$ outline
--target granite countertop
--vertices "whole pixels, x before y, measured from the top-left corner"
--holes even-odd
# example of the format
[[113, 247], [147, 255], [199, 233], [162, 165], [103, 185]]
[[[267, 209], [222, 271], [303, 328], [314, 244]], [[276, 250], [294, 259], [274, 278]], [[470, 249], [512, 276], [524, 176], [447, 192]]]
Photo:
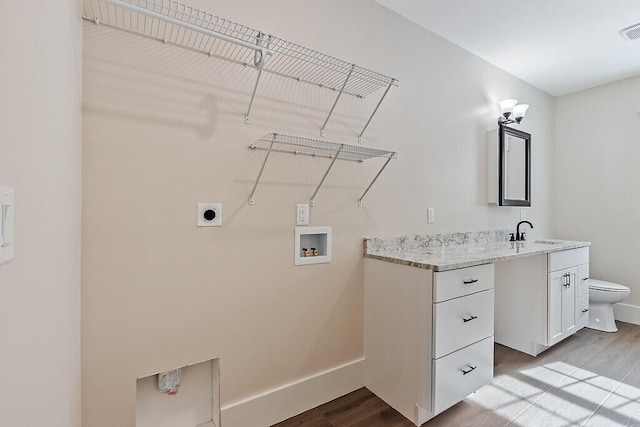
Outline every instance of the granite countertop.
[[520, 242], [512, 242], [507, 239], [509, 230], [499, 230], [495, 231], [441, 234], [433, 235], [378, 238], [366, 238], [364, 257], [437, 271], [443, 271], [484, 264], [526, 256], [531, 256], [564, 250], [590, 246], [590, 242], [549, 239]]

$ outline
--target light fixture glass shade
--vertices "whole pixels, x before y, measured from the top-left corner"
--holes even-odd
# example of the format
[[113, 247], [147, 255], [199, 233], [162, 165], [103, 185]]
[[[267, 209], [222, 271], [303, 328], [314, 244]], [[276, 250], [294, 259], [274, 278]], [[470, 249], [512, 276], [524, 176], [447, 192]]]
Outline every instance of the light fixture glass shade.
[[513, 107], [513, 116], [517, 123], [520, 123], [521, 121], [524, 117], [529, 106], [528, 104], [520, 104]]
[[515, 105], [517, 104], [517, 99], [506, 99], [501, 101], [500, 100], [499, 105], [501, 110], [501, 114], [506, 118], [508, 118], [511, 114]]

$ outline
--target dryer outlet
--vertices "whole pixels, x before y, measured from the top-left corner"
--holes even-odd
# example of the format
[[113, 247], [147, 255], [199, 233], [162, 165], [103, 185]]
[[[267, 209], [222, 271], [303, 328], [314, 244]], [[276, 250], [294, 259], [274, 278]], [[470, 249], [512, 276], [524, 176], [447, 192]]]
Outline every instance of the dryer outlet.
[[222, 226], [222, 208], [221, 203], [197, 203], [197, 227], [203, 227]]

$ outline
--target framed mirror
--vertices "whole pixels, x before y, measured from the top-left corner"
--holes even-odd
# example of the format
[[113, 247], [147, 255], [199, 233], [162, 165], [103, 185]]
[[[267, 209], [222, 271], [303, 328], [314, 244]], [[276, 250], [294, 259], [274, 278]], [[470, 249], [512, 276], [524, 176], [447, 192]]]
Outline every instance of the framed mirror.
[[501, 206], [520, 206], [527, 207], [531, 206], [531, 134], [502, 125], [499, 126], [499, 167], [498, 204]]

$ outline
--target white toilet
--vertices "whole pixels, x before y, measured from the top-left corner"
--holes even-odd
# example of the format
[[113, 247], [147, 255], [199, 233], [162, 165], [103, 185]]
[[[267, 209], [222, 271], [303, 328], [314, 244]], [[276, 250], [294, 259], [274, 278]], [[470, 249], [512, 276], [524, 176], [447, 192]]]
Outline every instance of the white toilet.
[[617, 332], [616, 324], [614, 319], [613, 304], [620, 302], [630, 294], [630, 289], [623, 285], [599, 280], [589, 279], [589, 328], [606, 332]]

